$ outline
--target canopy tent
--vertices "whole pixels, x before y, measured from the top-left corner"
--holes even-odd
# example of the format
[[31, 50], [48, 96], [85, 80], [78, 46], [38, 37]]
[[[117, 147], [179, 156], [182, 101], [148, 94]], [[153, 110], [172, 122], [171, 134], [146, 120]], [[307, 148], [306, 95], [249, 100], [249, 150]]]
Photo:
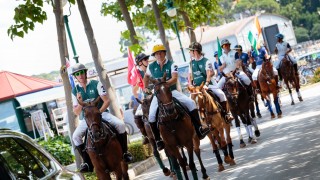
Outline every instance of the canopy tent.
[[22, 95], [42, 90], [47, 89], [61, 85], [60, 83], [55, 82], [38, 78], [23, 75], [10, 72], [6, 71], [1, 71], [0, 74], [0, 87], [1, 85], [0, 92], [0, 102], [3, 101]]

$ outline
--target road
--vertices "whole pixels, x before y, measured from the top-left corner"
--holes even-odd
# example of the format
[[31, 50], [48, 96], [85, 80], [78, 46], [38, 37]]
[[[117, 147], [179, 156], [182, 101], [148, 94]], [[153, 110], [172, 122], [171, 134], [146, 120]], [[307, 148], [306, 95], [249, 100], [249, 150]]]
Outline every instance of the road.
[[[207, 138], [201, 141], [202, 157], [208, 173], [211, 179], [224, 179], [228, 180], [235, 179], [271, 179], [275, 180], [284, 179], [320, 179], [320, 83], [303, 88], [302, 92], [303, 102], [298, 102], [295, 92], [294, 96], [296, 104], [292, 106], [288, 95], [281, 95], [283, 118], [271, 119], [269, 113], [262, 103], [259, 103], [263, 118], [257, 120], [261, 135], [258, 139], [258, 144], [248, 144], [245, 148], [239, 149], [239, 142], [235, 128], [232, 129], [232, 133], [234, 148], [235, 160], [238, 165], [230, 166], [224, 163], [225, 170], [221, 172], [217, 172], [217, 162]], [[138, 180], [161, 180], [172, 179], [164, 176], [158, 166], [154, 166], [135, 178]], [[242, 131], [245, 140], [247, 139], [246, 132], [242, 127]], [[199, 163], [195, 156], [197, 169], [200, 170]], [[198, 170], [198, 176], [200, 180], [202, 175]], [[193, 179], [190, 171], [188, 172], [189, 178]], [[168, 168], [168, 162], [166, 159], [165, 163]]]

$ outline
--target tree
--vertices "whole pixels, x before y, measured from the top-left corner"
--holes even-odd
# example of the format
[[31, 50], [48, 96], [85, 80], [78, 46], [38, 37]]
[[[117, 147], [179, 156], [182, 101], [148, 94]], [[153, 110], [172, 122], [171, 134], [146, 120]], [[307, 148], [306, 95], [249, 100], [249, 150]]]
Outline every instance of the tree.
[[297, 27], [299, 28], [295, 28], [294, 30], [296, 37], [298, 43], [310, 40], [308, 32], [308, 30], [303, 27]]
[[319, 32], [320, 28], [320, 23], [315, 23], [317, 24], [314, 24], [310, 34], [310, 38], [314, 40], [319, 39], [320, 39], [320, 30]]

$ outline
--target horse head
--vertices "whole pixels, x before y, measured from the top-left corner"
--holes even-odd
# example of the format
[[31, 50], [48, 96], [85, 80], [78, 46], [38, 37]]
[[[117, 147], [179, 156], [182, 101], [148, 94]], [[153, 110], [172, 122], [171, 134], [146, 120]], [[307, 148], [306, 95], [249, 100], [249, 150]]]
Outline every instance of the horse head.
[[148, 121], [149, 112], [149, 108], [150, 108], [153, 97], [153, 95], [149, 95], [141, 101], [138, 98], [137, 100], [141, 105], [141, 107], [143, 115], [144, 120]]
[[261, 72], [263, 73], [263, 77], [268, 81], [272, 79], [273, 79], [274, 75], [273, 70], [273, 65], [271, 59], [271, 55], [269, 58], [265, 58], [264, 56], [263, 61], [262, 68]]
[[225, 85], [225, 89], [227, 96], [231, 97], [231, 98], [233, 102], [237, 102], [239, 94], [238, 87], [238, 80], [235, 78], [230, 76], [230, 77], [227, 78], [226, 81]]
[[171, 115], [175, 113], [175, 105], [173, 101], [172, 93], [171, 93], [169, 85], [166, 81], [166, 73], [164, 73], [163, 77], [159, 80], [158, 80], [151, 78], [150, 77], [150, 81], [154, 84], [154, 90], [155, 96], [157, 97], [159, 104], [159, 108], [161, 109], [162, 107], [164, 111], [169, 115]]
[[85, 119], [88, 127], [88, 131], [91, 139], [93, 142], [97, 142], [102, 139], [100, 138], [104, 138], [106, 137], [106, 133], [103, 125], [102, 124], [102, 118], [101, 113], [97, 106], [100, 100], [100, 96], [97, 96], [99, 97], [92, 101], [93, 100], [85, 101], [85, 102], [78, 100], [79, 104], [83, 107], [82, 110], [83, 110]]
[[200, 113], [200, 117], [203, 119], [205, 119], [205, 108], [206, 106], [203, 92], [205, 92], [204, 88], [203, 90], [204, 82], [202, 82], [200, 86], [194, 86], [190, 85], [187, 87], [191, 95], [191, 99], [193, 99], [197, 105]]

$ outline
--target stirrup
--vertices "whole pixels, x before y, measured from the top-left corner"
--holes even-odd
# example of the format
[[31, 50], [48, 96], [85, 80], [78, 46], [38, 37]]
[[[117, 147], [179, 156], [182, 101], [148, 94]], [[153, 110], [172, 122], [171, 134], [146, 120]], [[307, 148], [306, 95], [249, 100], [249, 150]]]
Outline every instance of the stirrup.
[[157, 141], [156, 142], [156, 143], [158, 151], [163, 150], [165, 146], [165, 145], [163, 141], [164, 140], [159, 140]]
[[200, 126], [199, 131], [199, 135], [198, 136], [200, 140], [206, 137], [207, 134], [210, 133], [210, 129], [208, 128], [204, 128]]
[[93, 172], [93, 169], [90, 169], [89, 165], [87, 164], [89, 163], [82, 163], [80, 166], [80, 170], [78, 170], [82, 173], [91, 172]]
[[229, 113], [228, 112], [225, 116], [225, 120], [227, 124], [230, 124], [233, 119], [234, 121], [234, 117]]
[[129, 152], [127, 152], [123, 154], [123, 160], [127, 163], [129, 163], [133, 161], [133, 157], [131, 153]]

